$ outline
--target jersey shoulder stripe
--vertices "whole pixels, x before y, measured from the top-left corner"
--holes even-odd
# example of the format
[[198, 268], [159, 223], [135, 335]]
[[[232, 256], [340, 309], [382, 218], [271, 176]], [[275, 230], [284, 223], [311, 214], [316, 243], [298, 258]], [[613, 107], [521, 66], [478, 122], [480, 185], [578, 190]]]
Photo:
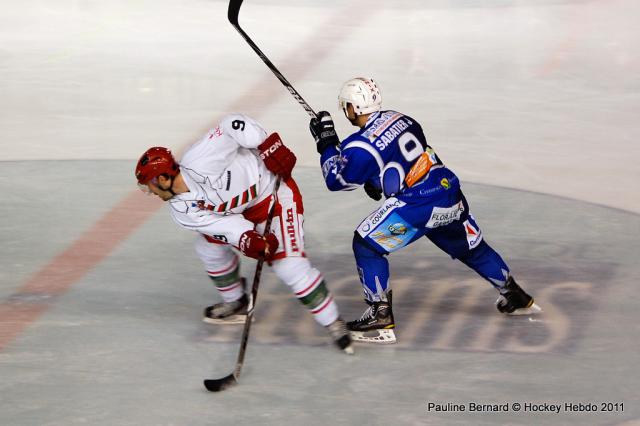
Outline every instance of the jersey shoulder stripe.
[[375, 160], [378, 167], [381, 172], [384, 167], [384, 162], [379, 152], [369, 143], [361, 140], [356, 139], [349, 142], [343, 147], [343, 151], [355, 148], [359, 148], [365, 151], [370, 154], [373, 159]]

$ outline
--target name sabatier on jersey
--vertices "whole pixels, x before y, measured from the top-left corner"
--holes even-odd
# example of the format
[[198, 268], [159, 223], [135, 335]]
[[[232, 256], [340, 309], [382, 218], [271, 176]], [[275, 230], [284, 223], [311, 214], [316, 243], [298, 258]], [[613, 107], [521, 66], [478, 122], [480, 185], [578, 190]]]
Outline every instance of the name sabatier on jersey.
[[414, 123], [409, 118], [398, 112], [392, 111], [385, 111], [376, 118], [374, 118], [373, 123], [365, 128], [367, 129], [361, 134], [375, 145], [379, 151], [383, 151], [388, 146], [399, 136]]

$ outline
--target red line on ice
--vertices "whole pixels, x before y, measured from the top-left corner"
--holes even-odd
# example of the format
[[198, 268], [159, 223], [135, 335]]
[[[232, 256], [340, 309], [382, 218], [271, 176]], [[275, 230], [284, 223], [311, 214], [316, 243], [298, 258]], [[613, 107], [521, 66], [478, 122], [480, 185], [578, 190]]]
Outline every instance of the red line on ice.
[[[25, 282], [17, 291], [0, 304], [0, 352], [12, 342], [55, 303], [55, 296], [62, 295], [87, 273], [95, 267], [123, 242], [142, 224], [163, 205], [158, 199], [146, 196], [136, 189], [132, 191], [67, 248]], [[316, 33], [310, 35], [300, 46], [281, 62], [284, 66], [279, 68], [293, 84], [330, 53], [335, 45], [339, 45], [345, 38], [348, 31], [355, 30], [351, 17], [362, 5], [363, 1], [356, 1], [347, 6], [350, 10], [340, 9], [325, 22], [342, 29], [339, 31], [327, 31], [327, 24], [318, 25]], [[236, 99], [225, 111], [243, 111], [250, 115], [257, 116], [270, 105], [288, 93], [265, 66], [265, 74], [260, 80]], [[359, 15], [359, 24], [373, 13]], [[291, 66], [299, 63], [301, 58], [309, 58], [297, 67]], [[247, 55], [255, 55], [247, 45]], [[132, 188], [135, 185], [132, 170]], [[301, 120], [307, 117], [301, 114]], [[216, 117], [216, 124], [221, 117]], [[256, 56], [255, 61], [261, 60]]]

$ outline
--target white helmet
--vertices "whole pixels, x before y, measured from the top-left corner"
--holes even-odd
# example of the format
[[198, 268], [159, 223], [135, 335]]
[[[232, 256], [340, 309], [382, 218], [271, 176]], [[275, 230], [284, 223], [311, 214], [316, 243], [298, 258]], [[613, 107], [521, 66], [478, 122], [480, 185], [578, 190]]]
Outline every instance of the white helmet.
[[375, 112], [381, 110], [381, 94], [379, 88], [373, 79], [358, 77], [345, 82], [338, 97], [338, 105], [346, 114], [348, 102], [352, 104], [356, 115], [361, 115]]

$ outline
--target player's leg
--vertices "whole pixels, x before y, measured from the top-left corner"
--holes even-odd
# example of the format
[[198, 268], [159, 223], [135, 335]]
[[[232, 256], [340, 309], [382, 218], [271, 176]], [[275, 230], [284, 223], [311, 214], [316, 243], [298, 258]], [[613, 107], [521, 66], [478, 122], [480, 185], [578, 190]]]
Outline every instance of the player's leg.
[[506, 314], [521, 315], [539, 312], [541, 310], [532, 297], [528, 294], [517, 284], [508, 267], [499, 254], [487, 243], [483, 240], [474, 248], [465, 255], [460, 258], [462, 262], [488, 281], [497, 289], [500, 295], [496, 302], [496, 306], [499, 311]]
[[362, 236], [355, 232], [352, 246], [361, 283], [363, 287], [365, 302], [368, 306], [360, 318], [347, 323], [347, 327], [355, 341], [374, 343], [393, 343], [397, 341], [394, 330], [395, 324], [392, 309], [392, 292], [389, 288], [389, 268], [388, 261], [384, 252], [371, 246]]
[[273, 269], [276, 274], [283, 282], [289, 286], [296, 297], [301, 303], [310, 312], [317, 323], [327, 328], [336, 345], [348, 353], [352, 353], [351, 340], [344, 321], [340, 318], [338, 307], [332, 294], [328, 288], [321, 272], [314, 267], [306, 257], [304, 250], [303, 213], [302, 198], [294, 181], [290, 178], [281, 185], [271, 230], [279, 240], [279, 248], [272, 263]]
[[339, 311], [333, 295], [328, 288], [322, 274], [304, 257], [284, 257], [273, 262], [273, 270], [281, 280], [290, 287], [298, 300], [311, 314], [317, 323], [327, 328], [335, 342], [341, 349], [349, 351], [351, 340], [346, 330], [346, 325], [339, 315]]
[[368, 306], [361, 318], [347, 323], [347, 327], [352, 333], [353, 340], [376, 343], [393, 343], [397, 340], [394, 331], [395, 325], [392, 309], [391, 291], [389, 287], [389, 269], [386, 257], [389, 253], [400, 249], [422, 236], [424, 231], [414, 226], [412, 220], [407, 220], [410, 216], [412, 207], [392, 196], [361, 222], [354, 234], [353, 245], [353, 250], [365, 298], [365, 302]]
[[248, 302], [248, 298], [245, 291], [245, 280], [240, 275], [240, 263], [239, 256], [232, 250], [230, 245], [217, 242], [201, 234], [196, 238], [195, 245], [196, 253], [203, 263], [208, 275], [221, 296], [223, 302], [207, 307], [204, 312], [203, 322], [222, 324], [233, 324], [244, 323]]
[[426, 235], [434, 244], [454, 258], [458, 259], [490, 283], [501, 294], [496, 303], [497, 309], [503, 313], [518, 315], [539, 312], [540, 308], [528, 294], [519, 286], [511, 275], [509, 267], [499, 254], [485, 241], [482, 231], [472, 215], [468, 214], [448, 225], [430, 230]]

